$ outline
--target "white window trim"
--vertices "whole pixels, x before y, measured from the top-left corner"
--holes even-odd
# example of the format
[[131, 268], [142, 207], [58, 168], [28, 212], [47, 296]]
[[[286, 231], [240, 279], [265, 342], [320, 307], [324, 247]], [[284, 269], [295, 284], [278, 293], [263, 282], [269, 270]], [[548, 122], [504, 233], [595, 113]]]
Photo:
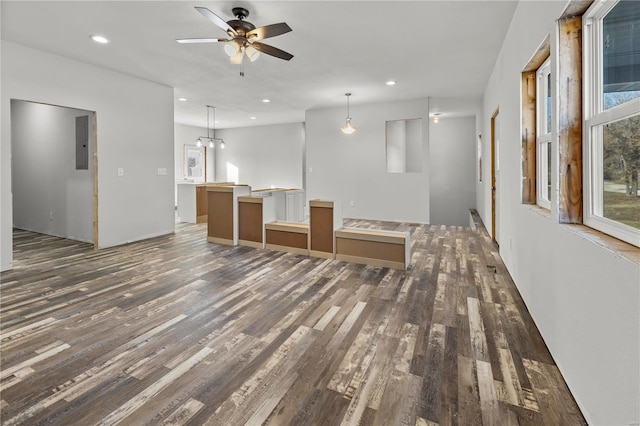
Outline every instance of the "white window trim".
[[605, 233], [613, 236], [636, 246], [640, 246], [640, 230], [631, 227], [602, 216], [603, 203], [602, 150], [602, 139], [599, 127], [609, 122], [621, 120], [638, 114], [640, 110], [640, 97], [625, 103], [606, 110], [602, 111], [603, 99], [602, 75], [600, 61], [595, 58], [602, 58], [602, 19], [614, 8], [618, 1], [595, 2], [583, 16], [583, 112], [584, 116], [583, 129], [583, 160], [584, 164], [583, 171], [584, 224]]
[[[539, 206], [547, 209], [551, 208], [550, 198], [547, 193], [547, 189], [549, 184], [547, 159], [548, 151], [552, 152], [552, 134], [553, 128], [548, 132], [546, 132], [546, 118], [548, 114], [546, 101], [548, 88], [546, 76], [551, 74], [550, 56], [536, 71], [536, 126], [537, 130], [536, 147], [536, 202]], [[542, 149], [546, 146], [547, 149]]]

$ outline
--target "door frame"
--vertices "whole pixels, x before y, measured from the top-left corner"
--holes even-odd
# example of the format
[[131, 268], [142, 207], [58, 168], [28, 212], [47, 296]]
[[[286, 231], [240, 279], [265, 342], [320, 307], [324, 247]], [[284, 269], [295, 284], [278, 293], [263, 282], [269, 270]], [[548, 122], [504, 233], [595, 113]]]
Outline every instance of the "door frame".
[[497, 107], [492, 114], [490, 123], [491, 137], [491, 236], [493, 241], [497, 244], [496, 235], [496, 193], [497, 189], [496, 184], [496, 119], [499, 113], [499, 107]]
[[98, 208], [98, 145], [97, 141], [98, 137], [97, 126], [97, 111], [90, 111], [91, 115], [93, 136], [93, 219], [94, 251], [98, 251], [99, 247]]

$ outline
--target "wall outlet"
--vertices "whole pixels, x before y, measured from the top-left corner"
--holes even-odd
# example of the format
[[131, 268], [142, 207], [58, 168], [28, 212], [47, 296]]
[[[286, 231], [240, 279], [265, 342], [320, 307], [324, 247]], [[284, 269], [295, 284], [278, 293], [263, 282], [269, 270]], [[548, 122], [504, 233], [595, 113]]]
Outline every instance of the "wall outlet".
[[355, 201], [353, 200], [350, 201], [350, 206], [353, 207], [355, 206]]
[[158, 168], [157, 170], [157, 174], [160, 175], [167, 175], [167, 169], [165, 168]]
[[49, 220], [52, 221], [53, 221], [54, 217], [53, 219], [53, 213], [54, 212], [50, 211], [49, 216]]
[[117, 174], [119, 177], [124, 176], [124, 169], [122, 168], [118, 168], [117, 170]]
[[313, 169], [314, 168], [310, 167], [308, 169], [308, 173], [312, 173]]

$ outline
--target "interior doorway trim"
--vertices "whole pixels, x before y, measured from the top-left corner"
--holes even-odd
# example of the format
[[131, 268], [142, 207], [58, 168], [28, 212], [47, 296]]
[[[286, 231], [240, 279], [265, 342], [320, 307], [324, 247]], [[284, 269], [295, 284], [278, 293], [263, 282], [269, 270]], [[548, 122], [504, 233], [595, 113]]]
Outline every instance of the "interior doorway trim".
[[497, 245], [496, 234], [496, 193], [497, 189], [496, 182], [496, 119], [499, 113], [499, 107], [496, 107], [491, 117], [491, 192], [491, 233], [492, 239]]
[[98, 216], [98, 155], [97, 132], [97, 114], [95, 111], [91, 111], [91, 115], [93, 136], [93, 170], [94, 174], [93, 179], [93, 219], [94, 251], [99, 250], [99, 239]]

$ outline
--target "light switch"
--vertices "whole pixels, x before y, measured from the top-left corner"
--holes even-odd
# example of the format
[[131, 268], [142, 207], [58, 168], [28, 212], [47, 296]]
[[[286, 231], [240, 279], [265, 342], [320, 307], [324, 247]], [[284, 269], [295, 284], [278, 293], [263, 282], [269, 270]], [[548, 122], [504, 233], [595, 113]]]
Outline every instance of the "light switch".
[[157, 174], [160, 175], [167, 175], [167, 169], [165, 168], [158, 168], [157, 170]]
[[117, 170], [117, 174], [119, 177], [124, 176], [124, 169], [122, 168], [118, 168]]

